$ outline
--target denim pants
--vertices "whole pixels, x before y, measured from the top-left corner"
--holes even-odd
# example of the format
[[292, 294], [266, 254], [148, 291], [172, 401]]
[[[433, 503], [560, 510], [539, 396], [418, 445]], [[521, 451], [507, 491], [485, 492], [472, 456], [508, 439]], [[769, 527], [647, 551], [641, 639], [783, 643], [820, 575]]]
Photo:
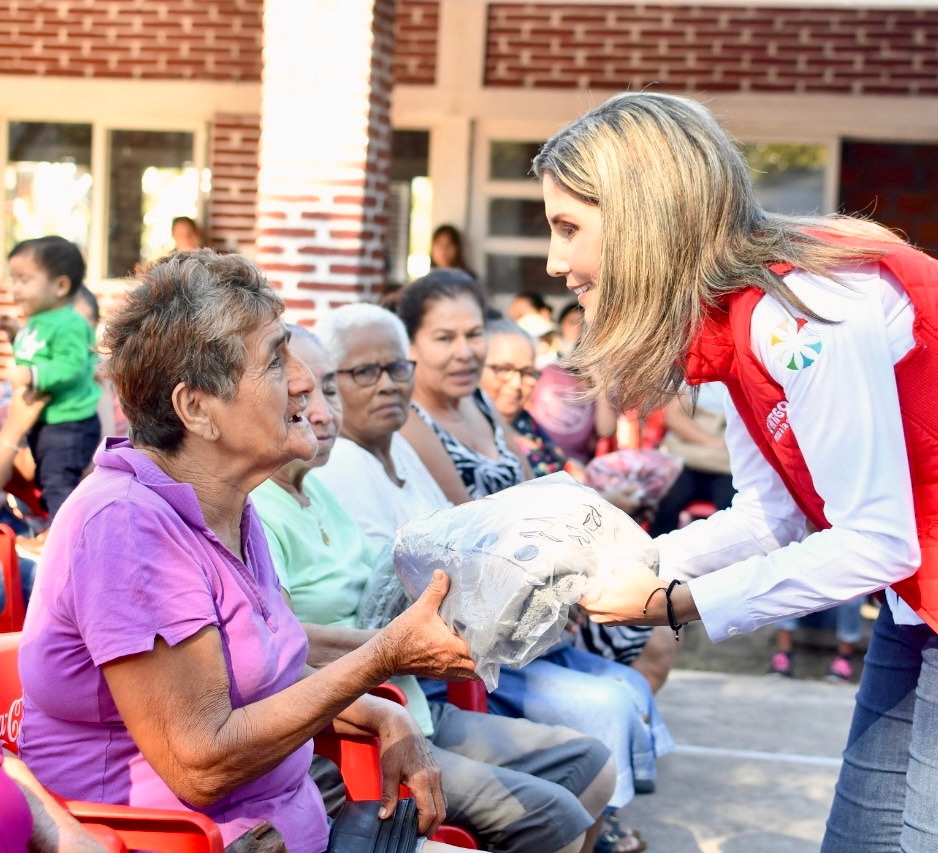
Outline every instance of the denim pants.
[[[855, 645], [861, 640], [863, 635], [861, 609], [865, 597], [861, 596], [836, 606], [834, 609], [836, 614], [836, 638], [838, 642], [848, 643]], [[776, 628], [793, 632], [797, 630], [800, 620], [796, 618], [779, 620], [775, 624]]]
[[925, 625], [895, 625], [890, 608], [884, 604], [873, 627], [848, 740], [821, 853], [921, 853], [938, 851], [938, 635]]
[[80, 481], [101, 439], [101, 426], [97, 414], [80, 421], [51, 424], [42, 423], [35, 426], [28, 436], [28, 443], [36, 464], [35, 481], [42, 494], [42, 499], [51, 517], [55, 516], [61, 506]]

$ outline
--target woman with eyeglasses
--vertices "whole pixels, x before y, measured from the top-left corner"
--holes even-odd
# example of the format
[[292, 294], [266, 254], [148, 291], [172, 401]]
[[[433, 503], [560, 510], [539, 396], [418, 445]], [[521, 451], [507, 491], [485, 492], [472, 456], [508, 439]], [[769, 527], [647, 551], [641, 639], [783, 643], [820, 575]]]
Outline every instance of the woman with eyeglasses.
[[489, 321], [486, 327], [488, 349], [480, 384], [482, 389], [492, 401], [507, 425], [510, 434], [524, 453], [534, 476], [543, 476], [563, 470], [567, 460], [566, 456], [526, 408], [540, 373], [535, 367], [535, 345], [529, 334], [517, 324], [505, 319]]
[[317, 474], [357, 519], [365, 535], [379, 547], [389, 542], [397, 528], [414, 514], [435, 510], [452, 504], [414, 450], [398, 432], [407, 419], [414, 380], [415, 362], [407, 358], [408, 339], [400, 321], [393, 313], [376, 305], [361, 303], [346, 305], [329, 313], [317, 325], [316, 332], [337, 364], [336, 383], [345, 408], [341, 435], [335, 439], [329, 465], [317, 470]]
[[460, 270], [435, 270], [407, 286], [399, 298], [398, 313], [409, 335], [411, 356], [416, 362], [414, 390], [408, 419], [401, 431], [437, 480], [447, 497], [455, 504], [486, 496], [532, 478], [524, 454], [508, 433], [497, 410], [479, 386], [487, 349], [484, 313], [485, 301], [478, 282]]

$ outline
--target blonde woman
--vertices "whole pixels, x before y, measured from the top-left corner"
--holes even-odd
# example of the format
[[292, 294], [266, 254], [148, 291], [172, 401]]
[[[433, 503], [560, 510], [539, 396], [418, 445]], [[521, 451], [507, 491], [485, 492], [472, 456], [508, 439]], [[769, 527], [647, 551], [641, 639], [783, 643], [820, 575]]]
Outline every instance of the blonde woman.
[[[645, 92], [618, 94], [548, 140], [534, 161], [552, 234], [547, 271], [564, 279], [584, 309], [587, 329], [572, 359], [598, 389], [624, 408], [652, 406], [684, 382], [724, 381], [733, 400], [726, 434], [738, 493], [730, 509], [660, 538], [660, 576], [620, 556], [616, 572], [581, 603], [598, 622], [668, 624], [676, 632], [689, 620], [700, 619], [714, 641], [790, 616], [823, 609], [863, 594], [885, 589], [886, 601], [874, 629], [823, 851], [938, 850], [936, 732], [938, 716], [938, 425], [933, 391], [938, 375], [938, 264], [873, 223], [841, 216], [798, 218], [765, 212], [755, 201], [747, 166], [731, 139], [707, 110], [690, 99]], [[806, 536], [806, 520], [817, 530]]]

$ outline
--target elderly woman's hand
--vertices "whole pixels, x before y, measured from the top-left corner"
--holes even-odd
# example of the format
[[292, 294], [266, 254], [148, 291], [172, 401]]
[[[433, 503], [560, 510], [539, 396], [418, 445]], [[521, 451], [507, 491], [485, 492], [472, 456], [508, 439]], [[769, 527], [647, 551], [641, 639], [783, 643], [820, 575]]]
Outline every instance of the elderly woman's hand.
[[432, 835], [444, 820], [446, 813], [446, 801], [443, 793], [441, 772], [429, 747], [429, 742], [412, 716], [403, 707], [391, 704], [377, 726], [381, 747], [380, 761], [382, 774], [382, 817], [390, 815], [397, 801], [400, 783], [406, 784], [412, 792], [418, 812], [418, 825], [420, 833], [427, 836]]
[[475, 664], [469, 654], [468, 645], [439, 617], [438, 610], [449, 588], [449, 578], [441, 571], [436, 571], [427, 588], [417, 601], [379, 633], [375, 638], [391, 672], [398, 674], [411, 674], [440, 680], [461, 680], [475, 678]]

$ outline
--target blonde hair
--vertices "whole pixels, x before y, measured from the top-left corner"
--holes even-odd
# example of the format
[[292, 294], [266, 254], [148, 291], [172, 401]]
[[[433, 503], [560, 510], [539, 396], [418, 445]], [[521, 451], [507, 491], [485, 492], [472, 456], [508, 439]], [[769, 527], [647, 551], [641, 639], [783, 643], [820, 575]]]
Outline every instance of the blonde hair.
[[[560, 188], [602, 211], [601, 255], [595, 285], [597, 310], [569, 362], [587, 377], [596, 395], [606, 394], [624, 409], [651, 409], [676, 392], [683, 378], [685, 358], [707, 311], [732, 292], [754, 285], [820, 320], [766, 265], [780, 262], [836, 280], [837, 270], [882, 255], [882, 243], [900, 241], [892, 232], [872, 223], [845, 216], [794, 217], [769, 213], [758, 207], [746, 162], [737, 147], [708, 110], [691, 99], [648, 92], [616, 95], [549, 139], [534, 159], [533, 170], [538, 179], [550, 174]], [[810, 234], [806, 228], [855, 237], [851, 246], [835, 245]]]

